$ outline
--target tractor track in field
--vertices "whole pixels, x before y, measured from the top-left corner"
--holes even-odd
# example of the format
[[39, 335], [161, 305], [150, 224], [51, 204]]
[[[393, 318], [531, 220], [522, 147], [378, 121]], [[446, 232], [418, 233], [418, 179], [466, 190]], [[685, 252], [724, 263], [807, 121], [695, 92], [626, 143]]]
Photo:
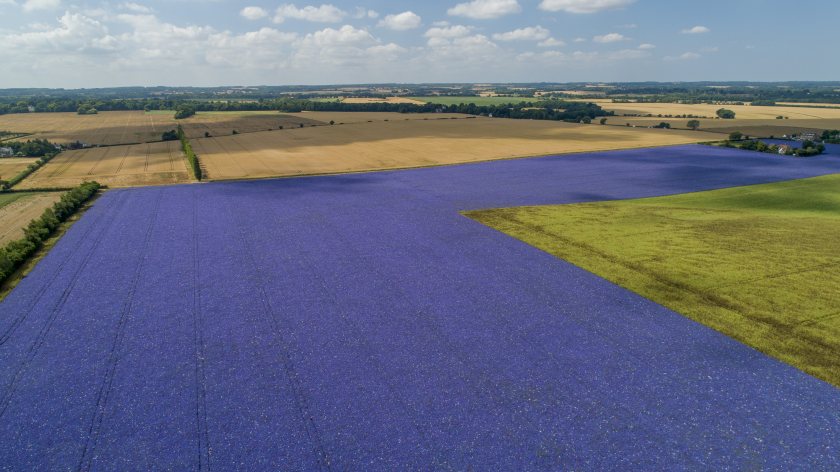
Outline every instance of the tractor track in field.
[[144, 166], [143, 173], [148, 173], [149, 161], [151, 150], [151, 144], [146, 143], [145, 148]]
[[205, 365], [206, 356], [203, 326], [204, 322], [201, 303], [199, 242], [198, 241], [198, 205], [195, 189], [192, 193], [192, 232], [193, 278], [193, 323], [195, 350], [196, 411], [196, 424], [198, 435], [197, 439], [198, 445], [198, 470], [211, 470], [211, 458], [209, 442], [209, 431], [207, 417], [207, 381]]
[[87, 174], [88, 176], [93, 175], [96, 168], [108, 155], [113, 147], [109, 146], [110, 147], [106, 147], [104, 152], [102, 152], [98, 159], [97, 159], [88, 171]]
[[125, 152], [124, 153], [119, 163], [117, 168], [114, 172], [113, 175], [119, 175], [122, 169], [131, 149], [131, 146], [126, 146]]
[[119, 354], [125, 334], [125, 328], [131, 317], [134, 306], [134, 299], [147, 259], [147, 252], [157, 221], [161, 202], [163, 198], [163, 191], [159, 190], [144, 238], [137, 266], [133, 275], [128, 294], [120, 314], [117, 324], [112, 345], [108, 353], [105, 374], [97, 393], [95, 406], [84, 447], [76, 469], [80, 471], [86, 471], [90, 470], [98, 443], [119, 359]]
[[[72, 251], [69, 251], [66, 256], [47, 280], [36, 293], [32, 301], [24, 312], [16, 317], [12, 323], [0, 337], [0, 346], [6, 343], [18, 328], [21, 323], [23, 323], [44, 295], [61, 273], [66, 264], [83, 244], [87, 241], [88, 235], [97, 227], [101, 220], [105, 219], [107, 214], [116, 213], [115, 207], [120, 207], [125, 199], [124, 197], [115, 203], [106, 210], [98, 215], [96, 221], [89, 224], [84, 233], [79, 238]], [[105, 228], [110, 227], [110, 223], [105, 224]], [[89, 252], [95, 248], [92, 246]]]
[[59, 299], [50, 311], [46, 321], [39, 332], [21, 364], [0, 398], [0, 419], [2, 419], [11, 401], [13, 395], [16, 390], [20, 380], [39, 351], [45, 342], [59, 313], [75, 287], [81, 274], [88, 264], [103, 238], [106, 233], [112, 228], [110, 224], [102, 229], [95, 239], [89, 251], [85, 254], [84, 258], [73, 273], [67, 287], [63, 290]]
[[[208, 139], [210, 139], [212, 143], [219, 147], [225, 154], [230, 154], [229, 150], [224, 147], [216, 137], [212, 137]], [[249, 175], [241, 164], [237, 159], [231, 159], [239, 169], [241, 173], [241, 175], [245, 176]]]
[[[86, 148], [76, 151], [72, 157], [68, 157], [65, 161], [57, 165], [55, 169], [47, 175], [48, 178], [52, 178], [57, 177], [62, 175], [69, 169], [74, 165], [83, 159], [92, 148]], [[45, 172], [47, 169], [45, 165]]]
[[[324, 446], [322, 437], [314, 420], [311, 409], [290, 354], [290, 345], [283, 333], [284, 329], [268, 296], [264, 281], [265, 275], [262, 268], [254, 256], [252, 244], [248, 239], [246, 233], [247, 225], [239, 224], [239, 239], [244, 248], [255, 283], [258, 289], [263, 316], [271, 328], [278, 342], [282, 356], [281, 360], [285, 376], [292, 391], [298, 413], [304, 424], [306, 432], [310, 440], [314, 445], [314, 451], [318, 457], [321, 469], [332, 470], [330, 458]], [[233, 216], [233, 220], [242, 223], [240, 213], [227, 206], [227, 211]]]

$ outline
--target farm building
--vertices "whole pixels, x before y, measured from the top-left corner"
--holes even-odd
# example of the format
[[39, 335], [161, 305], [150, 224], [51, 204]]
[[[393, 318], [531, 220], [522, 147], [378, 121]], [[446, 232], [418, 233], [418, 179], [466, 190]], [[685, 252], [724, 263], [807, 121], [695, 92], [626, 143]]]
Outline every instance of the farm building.
[[792, 150], [792, 146], [784, 144], [779, 146], [778, 151], [779, 155], [784, 155], [788, 153]]

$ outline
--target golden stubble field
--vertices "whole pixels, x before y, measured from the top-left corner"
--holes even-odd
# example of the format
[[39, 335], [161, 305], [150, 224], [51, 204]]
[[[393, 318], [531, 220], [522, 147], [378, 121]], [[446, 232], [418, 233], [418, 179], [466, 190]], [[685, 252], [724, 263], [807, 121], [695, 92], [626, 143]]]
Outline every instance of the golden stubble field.
[[404, 114], [392, 112], [306, 112], [297, 113], [288, 113], [287, 115], [293, 117], [313, 120], [324, 123], [328, 123], [333, 120], [336, 124], [343, 124], [375, 122], [412, 121], [426, 121], [446, 119], [465, 119], [469, 115], [446, 113], [428, 113], [424, 114], [420, 113], [406, 113]]
[[792, 120], [820, 120], [825, 119], [836, 120], [840, 119], [840, 108], [797, 107], [789, 106], [775, 106], [727, 105], [693, 104], [665, 103], [613, 103], [609, 100], [584, 100], [596, 103], [606, 110], [615, 112], [617, 115], [636, 114], [642, 115], [651, 114], [655, 117], [660, 114], [665, 115], [693, 115], [714, 118], [718, 109], [723, 108], [730, 109], [736, 113], [736, 120], [775, 120], [777, 116], [785, 116]]
[[[683, 115], [706, 116], [711, 118], [698, 118], [700, 129], [719, 134], [727, 134], [734, 131], [739, 131], [751, 136], [763, 137], [788, 135], [830, 129], [840, 129], [840, 108], [828, 108], [797, 106], [778, 106], [768, 107], [744, 105], [702, 105], [663, 103], [613, 103], [609, 100], [593, 100], [606, 110], [615, 112], [617, 116], [607, 117], [609, 125], [646, 127], [658, 125], [661, 121], [669, 123], [672, 128], [687, 129], [689, 118], [669, 116], [664, 115]], [[736, 112], [736, 119], [719, 119], [714, 116], [718, 108], [727, 108]], [[622, 116], [622, 114], [655, 115], [651, 117], [643, 116]]]
[[293, 116], [276, 112], [202, 112], [184, 120], [174, 120], [174, 112], [118, 111], [114, 112], [103, 112], [93, 115], [79, 115], [75, 113], [33, 113], [0, 115], [0, 130], [32, 134], [21, 139], [44, 139], [63, 144], [78, 141], [89, 144], [106, 145], [142, 143], [160, 141], [162, 132], [175, 129], [180, 123], [189, 138], [204, 137], [206, 132], [214, 136], [231, 135], [235, 132], [244, 133], [297, 127], [326, 124], [303, 115]]
[[430, 166], [542, 155], [683, 144], [713, 139], [717, 136], [699, 132], [672, 130], [653, 130], [543, 121], [472, 118], [452, 120], [417, 120], [350, 124], [192, 140], [192, 144], [210, 179], [237, 179], [350, 172]]
[[101, 147], [63, 152], [15, 187], [19, 189], [69, 187], [77, 186], [84, 181], [94, 181], [113, 187], [170, 184], [191, 181], [187, 165], [178, 141], [119, 146]]
[[[43, 192], [45, 193], [5, 194], [0, 201], [0, 247], [11, 241], [24, 237], [24, 228], [34, 219], [40, 217], [42, 213], [60, 199], [62, 192]], [[14, 198], [11, 202], [3, 201]]]
[[[710, 119], [699, 119], [700, 125], [699, 129], [714, 133], [727, 134], [733, 131], [739, 131], [751, 136], [766, 137], [771, 136], [780, 137], [784, 135], [797, 134], [810, 131], [816, 131], [828, 129], [840, 129], [840, 119], [791, 119], [787, 120], [737, 119], [732, 120]], [[641, 127], [655, 126], [661, 122], [669, 122], [672, 128], [687, 129], [688, 118], [663, 118], [610, 117], [607, 124], [625, 126], [628, 124]]]
[[39, 159], [35, 158], [0, 158], [0, 180], [9, 180], [24, 170], [31, 164], [35, 163]]

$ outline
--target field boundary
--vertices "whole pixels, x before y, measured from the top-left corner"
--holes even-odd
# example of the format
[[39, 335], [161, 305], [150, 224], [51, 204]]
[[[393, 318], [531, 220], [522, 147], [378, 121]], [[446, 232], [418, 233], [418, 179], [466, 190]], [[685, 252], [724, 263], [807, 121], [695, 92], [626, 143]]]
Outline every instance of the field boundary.
[[[65, 196], [52, 207], [44, 211], [41, 217], [32, 220], [27, 227], [27, 236], [21, 239], [13, 241], [0, 248], [0, 263], [10, 266], [8, 272], [0, 272], [0, 301], [43, 259], [67, 231], [92, 205], [95, 200], [102, 194], [101, 188], [96, 182], [88, 182], [65, 193], [69, 197], [65, 203]], [[40, 231], [35, 231], [33, 226], [40, 222], [43, 227], [49, 219], [55, 224], [51, 231], [47, 225]], [[17, 246], [24, 246], [28, 243], [33, 244], [32, 248], [28, 251]], [[56, 214], [62, 211], [67, 213], [65, 217]], [[77, 206], [73, 205], [73, 199], [79, 199]], [[78, 191], [78, 195], [72, 195], [73, 191]], [[38, 234], [31, 237], [29, 232]], [[64, 208], [58, 211], [60, 205]]]
[[185, 154], [191, 170], [196, 180], [201, 181], [202, 179], [202, 171], [198, 157], [193, 150], [189, 140], [186, 136], [180, 123], [177, 127], [177, 132], [182, 145], [182, 149]]
[[[231, 182], [299, 178], [312, 178], [326, 176], [346, 175], [376, 173], [406, 170], [412, 170], [483, 164], [500, 161], [508, 161], [526, 159], [532, 159], [596, 153], [615, 152], [644, 149], [653, 149], [684, 146], [701, 146], [703, 141], [681, 144], [670, 144], [637, 146], [600, 150], [575, 151], [541, 154], [531, 154], [472, 161], [421, 165], [384, 168], [377, 168], [349, 171], [295, 174], [291, 175], [266, 176], [231, 178], [208, 179], [207, 182]], [[169, 185], [183, 185], [178, 183]]]

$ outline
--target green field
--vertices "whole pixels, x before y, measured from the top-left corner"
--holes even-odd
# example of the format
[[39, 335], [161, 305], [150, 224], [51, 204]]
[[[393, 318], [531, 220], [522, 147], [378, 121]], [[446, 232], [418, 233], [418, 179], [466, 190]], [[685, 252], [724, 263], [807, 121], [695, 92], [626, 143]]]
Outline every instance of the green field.
[[525, 102], [536, 102], [540, 100], [530, 97], [486, 97], [464, 96], [443, 96], [439, 97], [407, 97], [419, 101], [424, 101], [430, 103], [445, 105], [453, 105], [473, 103], [480, 106], [485, 106]]
[[8, 193], [0, 193], [0, 209], [7, 205], [19, 199], [32, 195], [31, 193], [17, 192], [12, 192]]
[[629, 289], [835, 385], [840, 386], [840, 244], [840, 174], [771, 184], [644, 199], [579, 204], [472, 211], [468, 216]]

